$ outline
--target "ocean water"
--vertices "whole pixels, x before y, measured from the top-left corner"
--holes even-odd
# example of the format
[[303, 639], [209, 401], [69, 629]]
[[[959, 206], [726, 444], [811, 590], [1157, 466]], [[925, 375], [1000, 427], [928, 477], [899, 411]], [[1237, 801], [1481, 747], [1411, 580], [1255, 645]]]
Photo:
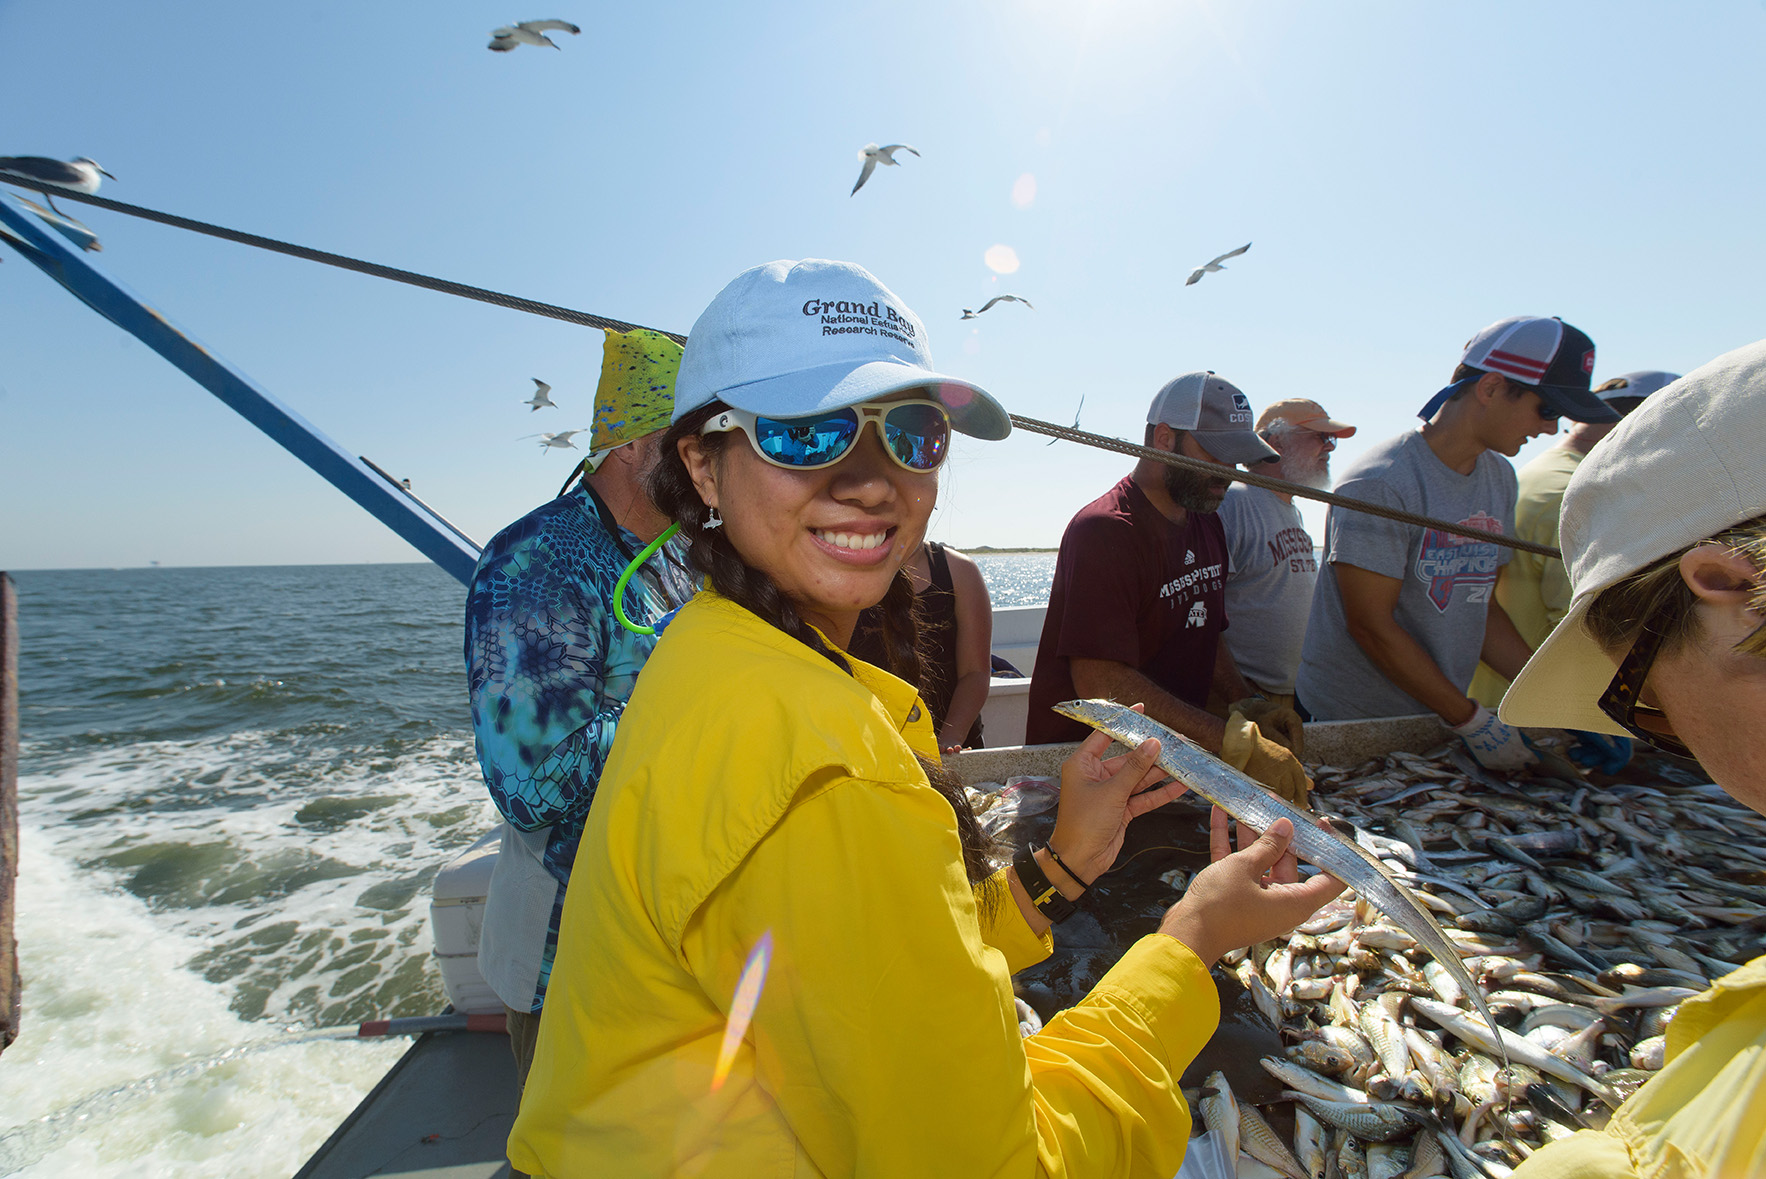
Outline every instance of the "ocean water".
[[[497, 821], [474, 762], [461, 660], [463, 588], [432, 565], [406, 565], [33, 572], [14, 574], [19, 589], [21, 865], [17, 931], [24, 979], [22, 1036], [0, 1059], [0, 1175], [271, 1177], [292, 1174], [404, 1050], [404, 1041], [272, 1043], [294, 1032], [437, 1011], [445, 1002], [427, 928], [428, 889], [438, 868]], [[997, 606], [1046, 602], [1054, 553], [978, 557]], [[93, 1106], [70, 1109], [87, 1097], [114, 1090]]]

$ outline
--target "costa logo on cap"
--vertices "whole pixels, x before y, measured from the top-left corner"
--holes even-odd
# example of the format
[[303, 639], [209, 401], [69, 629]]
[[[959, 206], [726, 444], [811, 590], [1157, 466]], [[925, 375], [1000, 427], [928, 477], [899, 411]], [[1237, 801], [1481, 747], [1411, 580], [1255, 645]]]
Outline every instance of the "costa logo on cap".
[[1595, 352], [1592, 348], [1584, 352], [1581, 362], [1581, 369], [1586, 374], [1592, 374], [1595, 366]]
[[1233, 402], [1236, 409], [1247, 412], [1251, 411], [1251, 406], [1247, 396], [1240, 392], [1233, 393]]

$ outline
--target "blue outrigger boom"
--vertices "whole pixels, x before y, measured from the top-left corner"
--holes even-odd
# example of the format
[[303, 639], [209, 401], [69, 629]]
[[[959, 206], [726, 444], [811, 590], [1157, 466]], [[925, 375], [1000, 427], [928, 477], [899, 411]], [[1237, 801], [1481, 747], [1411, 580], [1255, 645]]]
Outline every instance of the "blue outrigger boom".
[[0, 241], [6, 242], [87, 305], [158, 352], [458, 580], [469, 585], [480, 548], [436, 512], [366, 462], [348, 452], [267, 391], [206, 349], [43, 225], [15, 197], [0, 192]]

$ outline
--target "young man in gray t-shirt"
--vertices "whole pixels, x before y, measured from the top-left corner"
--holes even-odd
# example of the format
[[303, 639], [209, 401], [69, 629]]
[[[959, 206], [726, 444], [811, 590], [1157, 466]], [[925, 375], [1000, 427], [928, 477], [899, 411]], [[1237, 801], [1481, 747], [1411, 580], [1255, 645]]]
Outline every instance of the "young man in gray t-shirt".
[[1435, 712], [1488, 768], [1513, 769], [1535, 760], [1517, 732], [1465, 695], [1480, 658], [1511, 679], [1532, 653], [1492, 594], [1498, 570], [1513, 550], [1477, 538], [1483, 533], [1513, 534], [1517, 476], [1507, 460], [1532, 436], [1556, 433], [1559, 415], [1586, 422], [1613, 420], [1617, 415], [1589, 391], [1595, 348], [1586, 334], [1556, 319], [1514, 317], [1486, 327], [1469, 342], [1453, 380], [1420, 411], [1423, 427], [1377, 446], [1346, 472], [1336, 490], [1343, 495], [1456, 523], [1463, 531], [1427, 529], [1333, 507], [1327, 516], [1324, 562], [1313, 601], [1296, 687], [1298, 706], [1319, 721]]

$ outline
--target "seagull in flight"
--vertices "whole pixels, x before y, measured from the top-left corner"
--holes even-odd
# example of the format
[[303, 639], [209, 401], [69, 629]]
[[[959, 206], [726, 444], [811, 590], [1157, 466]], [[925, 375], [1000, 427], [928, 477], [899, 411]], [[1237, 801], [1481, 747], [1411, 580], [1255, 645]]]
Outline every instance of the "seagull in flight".
[[[1077, 409], [1072, 429], [1078, 430], [1080, 422], [1080, 415], [1083, 409], [1083, 403], [1086, 396], [1082, 393], [1081, 400]], [[1062, 439], [1058, 438], [1051, 438], [1047, 445], [1051, 446]]]
[[966, 320], [976, 318], [1000, 302], [1015, 302], [1024, 304], [1027, 308], [1034, 310], [1033, 306], [1027, 299], [1011, 294], [1002, 294], [991, 298], [977, 311], [964, 308], [961, 319]]
[[1250, 248], [1251, 242], [1243, 246], [1218, 256], [1193, 270], [1187, 278], [1185, 285], [1191, 285], [1199, 281], [1205, 274], [1220, 271], [1226, 268], [1222, 264], [1228, 259], [1242, 255]]
[[577, 449], [571, 440], [572, 436], [578, 433], [586, 432], [586, 429], [574, 429], [551, 433], [545, 433], [523, 436], [523, 439], [538, 437], [541, 450], [549, 448], [562, 448]]
[[551, 386], [537, 378], [532, 378], [536, 386], [532, 398], [522, 403], [532, 406], [532, 411], [547, 407], [556, 407], [555, 403], [549, 399], [549, 393]]
[[513, 25], [500, 27], [492, 31], [488, 49], [497, 52], [511, 52], [520, 44], [561, 48], [544, 34], [549, 31], [560, 31], [576, 35], [581, 33], [580, 27], [570, 22], [561, 20], [534, 20], [518, 22]]
[[920, 153], [913, 147], [903, 144], [895, 144], [880, 146], [874, 142], [866, 145], [859, 154], [859, 158], [864, 161], [861, 173], [849, 195], [854, 195], [869, 179], [879, 162], [891, 166], [899, 166], [899, 162], [894, 157], [894, 153], [899, 150], [905, 150], [919, 157]]
[[20, 156], [16, 157], [0, 157], [0, 178], [26, 182], [41, 191], [53, 210], [60, 216], [60, 210], [54, 207], [50, 191], [42, 185], [55, 185], [90, 195], [96, 193], [100, 185], [100, 175], [117, 179], [88, 157], [78, 157], [68, 162], [42, 157]]

